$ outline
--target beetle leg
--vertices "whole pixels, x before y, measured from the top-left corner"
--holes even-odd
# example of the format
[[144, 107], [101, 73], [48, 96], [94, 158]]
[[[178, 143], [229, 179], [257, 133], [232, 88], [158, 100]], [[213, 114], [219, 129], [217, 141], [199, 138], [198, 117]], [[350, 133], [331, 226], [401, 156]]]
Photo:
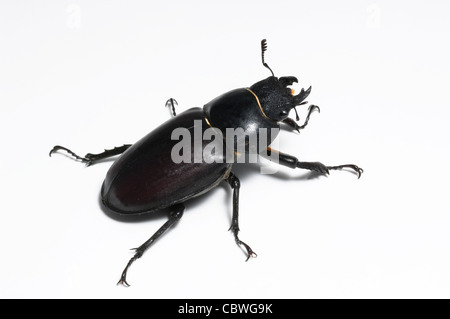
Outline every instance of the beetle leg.
[[239, 223], [238, 219], [239, 211], [239, 196], [240, 182], [238, 178], [231, 172], [227, 178], [226, 177], [226, 182], [230, 185], [233, 190], [233, 208], [232, 223], [230, 229], [233, 233], [235, 238], [236, 243], [240, 246], [240, 245], [244, 246], [247, 252], [247, 257], [246, 262], [251, 257], [256, 257], [257, 255], [248, 245], [240, 240], [238, 236], [239, 228]]
[[287, 117], [289, 118], [284, 119], [282, 122], [284, 123], [293, 129], [295, 129], [299, 134], [300, 132], [300, 126], [296, 123], [294, 119]]
[[316, 109], [320, 114], [320, 108], [316, 105], [310, 105], [308, 109], [308, 113], [305, 120], [304, 124], [298, 127], [298, 130], [304, 129], [307, 125], [309, 121], [311, 115]]
[[[353, 164], [349, 164], [334, 166], [327, 166], [319, 162], [301, 162], [295, 157], [291, 155], [280, 152], [273, 150], [269, 147], [268, 149], [268, 157], [265, 158], [271, 159], [270, 155], [272, 151], [277, 152], [279, 156], [278, 157], [278, 163], [281, 165], [286, 166], [293, 169], [298, 168], [305, 169], [317, 172], [321, 174], [328, 175], [330, 170], [339, 170], [344, 168], [348, 168], [354, 171], [358, 177], [359, 180], [363, 172], [363, 169]], [[261, 155], [264, 156], [264, 154]]]
[[90, 161], [87, 164], [87, 166], [91, 165], [100, 160], [103, 159], [117, 155], [121, 154], [127, 150], [127, 149], [133, 145], [129, 144], [124, 144], [123, 146], [117, 147], [112, 148], [114, 149], [106, 150], [105, 148], [105, 151], [101, 153], [97, 154], [93, 154], [89, 153], [84, 156]]
[[344, 168], [348, 168], [354, 171], [358, 177], [358, 179], [360, 178], [363, 172], [363, 169], [353, 164], [348, 164], [336, 166], [326, 166], [323, 164], [319, 162], [297, 162], [296, 165], [297, 168], [301, 168], [310, 170], [315, 171], [319, 173], [328, 175], [329, 174], [329, 170], [340, 170]]
[[89, 153], [82, 157], [78, 155], [70, 150], [62, 146], [57, 145], [53, 147], [54, 148], [50, 151], [49, 156], [51, 156], [51, 155], [59, 150], [63, 150], [70, 154], [71, 155], [76, 159], [82, 161], [80, 162], [86, 163], [86, 166], [89, 166], [102, 159], [103, 159], [117, 155], [121, 154], [131, 146], [131, 144], [126, 144], [120, 147], [115, 147], [114, 149], [106, 150], [104, 152], [97, 154], [93, 154]]
[[354, 171], [358, 175], [358, 179], [359, 179], [364, 171], [364, 170], [356, 165], [352, 164], [343, 164], [345, 165], [331, 166], [326, 167], [330, 170], [340, 170], [343, 168], [348, 168]]
[[165, 106], [168, 107], [170, 112], [171, 112], [171, 116], [174, 117], [176, 116], [175, 106], [178, 106], [178, 102], [175, 99], [171, 98], [167, 100]]
[[135, 254], [129, 261], [122, 273], [121, 277], [117, 284], [121, 284], [127, 287], [130, 286], [126, 281], [126, 277], [128, 269], [134, 261], [140, 258], [143, 254], [150, 246], [150, 245], [164, 233], [175, 223], [182, 217], [185, 208], [184, 204], [180, 203], [173, 206], [170, 208], [172, 209], [169, 220], [158, 229], [158, 231], [145, 242], [140, 246], [138, 248], [134, 248]]
[[306, 117], [305, 122], [301, 126], [296, 123], [294, 119], [290, 118], [287, 118], [282, 121], [284, 123], [290, 127], [296, 130], [300, 133], [300, 130], [304, 129], [307, 125], [309, 121], [311, 115], [313, 111], [317, 110], [320, 114], [320, 109], [318, 106], [314, 105], [310, 105], [308, 109], [308, 113]]

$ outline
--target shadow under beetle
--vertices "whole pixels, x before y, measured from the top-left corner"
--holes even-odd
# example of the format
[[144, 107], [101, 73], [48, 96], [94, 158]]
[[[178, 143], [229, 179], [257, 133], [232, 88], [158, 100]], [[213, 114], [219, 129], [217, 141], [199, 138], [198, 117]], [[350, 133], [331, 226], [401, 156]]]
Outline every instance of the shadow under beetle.
[[[304, 124], [300, 126], [295, 122], [300, 120], [294, 107], [308, 103], [305, 100], [310, 93], [311, 87], [295, 96], [293, 90], [288, 87], [299, 80], [292, 76], [277, 78], [264, 60], [264, 53], [267, 48], [266, 40], [261, 40], [262, 64], [271, 71], [271, 76], [246, 88], [235, 89], [216, 98], [201, 108], [192, 108], [178, 115], [175, 112], [175, 99], [169, 99], [165, 106], [170, 106], [173, 117], [151, 132], [133, 145], [125, 145], [97, 154], [88, 153], [83, 158], [65, 147], [57, 145], [50, 151], [50, 155], [59, 150], [65, 151], [88, 166], [108, 157], [122, 154], [113, 164], [107, 174], [101, 189], [102, 204], [114, 212], [125, 215], [150, 213], [167, 208], [171, 211], [169, 220], [150, 238], [135, 250], [135, 255], [131, 258], [123, 271], [118, 284], [129, 286], [126, 280], [127, 271], [131, 264], [143, 255], [150, 245], [182, 217], [185, 208], [184, 202], [209, 191], [225, 180], [233, 190], [233, 204], [232, 223], [230, 229], [233, 233], [237, 244], [246, 250], [248, 259], [257, 255], [252, 249], [238, 237], [239, 229], [238, 218], [240, 181], [232, 172], [233, 162], [222, 161], [185, 163], [176, 164], [171, 157], [171, 152], [176, 142], [171, 137], [174, 128], [184, 128], [192, 132], [195, 128], [194, 121], [201, 122], [202, 131], [209, 128], [222, 130], [241, 127], [250, 135], [258, 135], [260, 129], [279, 129], [281, 122], [298, 131], [305, 128], [312, 112], [320, 109], [314, 105], [310, 105]], [[299, 168], [309, 170], [328, 175], [330, 170], [346, 168], [353, 170], [360, 178], [363, 170], [356, 165], [350, 164], [335, 166], [327, 166], [319, 162], [301, 162], [296, 157], [267, 148], [260, 155], [270, 159], [271, 152], [277, 152], [278, 164], [294, 169]], [[266, 145], [270, 145], [278, 133], [267, 136]], [[296, 114], [296, 121], [287, 116], [293, 108]], [[209, 141], [202, 140], [203, 149]], [[234, 153], [240, 156], [234, 143]], [[195, 148], [191, 148], [192, 156]]]

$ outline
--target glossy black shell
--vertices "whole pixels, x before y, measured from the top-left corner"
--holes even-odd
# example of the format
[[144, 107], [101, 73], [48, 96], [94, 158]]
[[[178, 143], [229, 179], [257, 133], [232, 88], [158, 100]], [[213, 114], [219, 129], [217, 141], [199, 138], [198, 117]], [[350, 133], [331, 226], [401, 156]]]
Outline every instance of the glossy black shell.
[[[232, 164], [224, 158], [220, 161], [195, 163], [175, 163], [171, 157], [172, 149], [180, 141], [170, 139], [175, 128], [184, 128], [188, 130], [193, 138], [195, 129], [194, 122], [201, 123], [201, 133], [210, 127], [221, 130], [225, 137], [226, 128], [242, 128], [249, 134], [259, 137], [260, 128], [266, 128], [268, 133], [267, 147], [279, 132], [272, 134], [270, 128], [279, 128], [278, 124], [264, 115], [256, 95], [248, 89], [242, 88], [233, 90], [218, 97], [205, 105], [203, 109], [199, 108], [192, 108], [167, 121], [144, 137], [125, 151], [111, 167], [108, 172], [102, 187], [101, 196], [104, 205], [115, 212], [123, 214], [141, 214], [163, 209], [202, 194], [217, 186], [230, 172]], [[211, 141], [202, 139], [202, 151]], [[195, 149], [193, 140], [191, 144], [192, 160]], [[226, 155], [225, 148], [222, 154]]]
[[[224, 163], [174, 163], [171, 157], [172, 147], [180, 141], [171, 139], [172, 131], [176, 128], [183, 127], [189, 130], [194, 137], [194, 120], [201, 121], [203, 131], [210, 127], [205, 120], [204, 111], [200, 108], [192, 108], [167, 121], [144, 137], [125, 151], [111, 167], [107, 174], [101, 190], [101, 195], [104, 205], [115, 212], [123, 214], [137, 214], [146, 213], [162, 209], [187, 200], [204, 193], [218, 185], [228, 174], [231, 168], [231, 164]], [[204, 140], [203, 147], [210, 142]]]

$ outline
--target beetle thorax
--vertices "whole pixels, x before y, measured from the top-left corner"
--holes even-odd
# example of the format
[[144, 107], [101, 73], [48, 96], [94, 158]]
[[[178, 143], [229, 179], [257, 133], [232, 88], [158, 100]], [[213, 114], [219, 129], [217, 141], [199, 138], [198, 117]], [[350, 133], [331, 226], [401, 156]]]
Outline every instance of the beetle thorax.
[[248, 140], [254, 140], [259, 145], [260, 139], [264, 138], [264, 145], [270, 145], [278, 134], [279, 126], [277, 122], [270, 119], [263, 111], [257, 95], [249, 89], [241, 88], [226, 93], [216, 98], [204, 106], [204, 110], [206, 118], [211, 127], [221, 130], [222, 134], [226, 138], [227, 131], [234, 130], [234, 132], [241, 129], [245, 134], [244, 138], [240, 142], [238, 137], [237, 143], [243, 143], [248, 144]]

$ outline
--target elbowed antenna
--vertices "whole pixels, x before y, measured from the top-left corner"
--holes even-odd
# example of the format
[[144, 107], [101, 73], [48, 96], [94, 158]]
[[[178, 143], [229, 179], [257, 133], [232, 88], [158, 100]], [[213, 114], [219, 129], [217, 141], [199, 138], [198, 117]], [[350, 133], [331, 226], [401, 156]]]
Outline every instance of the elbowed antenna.
[[265, 39], [264, 38], [261, 42], [261, 49], [262, 61], [263, 65], [271, 71], [273, 77], [274, 75], [274, 74], [272, 70], [267, 64], [266, 62], [265, 64], [264, 57], [264, 53], [267, 49], [267, 40]]

